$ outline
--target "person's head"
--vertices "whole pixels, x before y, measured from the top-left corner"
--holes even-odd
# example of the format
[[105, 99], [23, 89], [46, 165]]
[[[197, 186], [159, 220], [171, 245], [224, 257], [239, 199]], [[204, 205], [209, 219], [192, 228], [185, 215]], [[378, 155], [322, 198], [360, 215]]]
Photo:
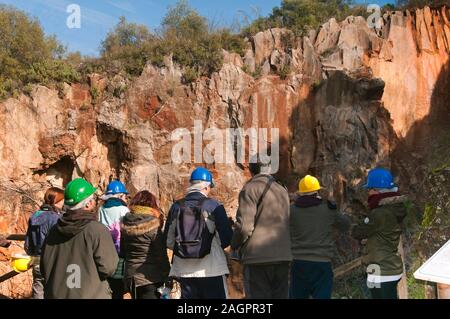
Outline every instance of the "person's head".
[[155, 209], [159, 209], [156, 198], [152, 193], [146, 190], [145, 190], [138, 192], [131, 200], [129, 204], [130, 207], [135, 206], [141, 206], [150, 207]]
[[312, 195], [317, 195], [319, 190], [321, 189], [321, 185], [316, 177], [310, 175], [306, 175], [305, 177], [300, 180], [298, 187], [298, 192], [301, 196]]
[[63, 208], [64, 202], [64, 190], [56, 187], [50, 187], [46, 192], [44, 196], [44, 202], [45, 204], [57, 209], [60, 210]]
[[394, 182], [393, 176], [390, 171], [384, 168], [376, 168], [369, 171], [366, 184], [362, 187], [367, 188], [369, 196], [375, 195], [381, 193], [396, 190], [398, 186]]
[[270, 150], [265, 151], [268, 154], [258, 153], [253, 155], [250, 159], [249, 166], [249, 170], [252, 176], [254, 176], [260, 174], [271, 174], [272, 172], [272, 165], [271, 154]]
[[129, 204], [130, 213], [133, 214], [150, 215], [159, 219], [160, 223], [160, 227], [162, 227], [164, 223], [164, 216], [160, 208], [158, 207], [156, 198], [150, 191], [144, 190], [137, 193], [131, 200]]
[[110, 198], [118, 198], [124, 201], [125, 202], [127, 202], [128, 198], [127, 194], [129, 194], [124, 184], [117, 180], [114, 180], [108, 184], [105, 194], [105, 195], [102, 196], [102, 199], [106, 200]]
[[93, 212], [96, 206], [96, 199], [95, 195], [96, 189], [95, 187], [84, 179], [78, 178], [68, 183], [65, 189], [64, 198], [64, 204], [66, 209], [71, 211], [78, 210], [83, 210]]
[[192, 173], [190, 179], [190, 185], [188, 189], [188, 192], [192, 192], [196, 191], [201, 192], [207, 196], [208, 196], [211, 190], [215, 186], [211, 172], [205, 168], [201, 167], [197, 167]]

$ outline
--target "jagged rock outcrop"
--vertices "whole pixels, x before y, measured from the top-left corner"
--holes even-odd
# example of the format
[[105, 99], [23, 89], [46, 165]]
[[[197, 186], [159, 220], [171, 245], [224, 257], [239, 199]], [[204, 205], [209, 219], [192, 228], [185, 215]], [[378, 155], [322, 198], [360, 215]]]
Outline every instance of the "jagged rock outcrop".
[[[287, 29], [273, 29], [258, 33], [251, 39], [244, 57], [224, 51], [224, 66], [209, 78], [203, 77], [188, 85], [182, 83], [182, 70], [167, 57], [163, 69], [147, 65], [139, 78], [128, 80], [118, 75], [111, 79], [98, 74], [91, 75], [89, 85], [73, 84], [59, 92], [37, 85], [29, 97], [25, 96], [0, 102], [0, 183], [0, 233], [24, 232], [28, 215], [35, 207], [34, 199], [39, 199], [48, 185], [63, 185], [73, 177], [83, 176], [103, 190], [111, 178], [122, 178], [133, 193], [146, 188], [156, 194], [163, 209], [167, 211], [171, 201], [183, 195], [190, 172], [197, 162], [205, 163], [213, 171], [218, 186], [213, 194], [223, 202], [232, 217], [236, 211], [238, 192], [249, 175], [243, 170], [245, 163], [221, 163], [204, 152], [199, 159], [188, 156], [189, 162], [180, 164], [174, 161], [173, 151], [179, 140], [171, 138], [175, 131], [189, 139], [194, 148], [195, 130], [202, 126], [203, 140], [197, 143], [204, 149], [218, 134], [225, 138], [227, 129], [278, 129], [280, 141], [280, 167], [278, 175], [294, 193], [298, 178], [309, 172], [317, 175], [337, 198], [341, 207], [352, 213], [363, 208], [363, 195], [359, 188], [367, 169], [375, 165], [395, 166], [401, 176], [408, 176], [400, 183], [407, 191], [416, 177], [409, 168], [414, 162], [407, 163], [401, 158], [392, 158], [398, 141], [406, 137], [410, 147], [415, 147], [417, 134], [411, 134], [419, 122], [428, 121], [427, 129], [416, 130], [425, 137], [436, 118], [448, 123], [450, 29], [448, 9], [432, 10], [427, 8], [411, 12], [395, 12], [384, 16], [381, 29], [373, 30], [362, 17], [349, 17], [342, 22], [332, 19], [310, 35], [298, 39]], [[8, 287], [0, 284], [0, 293], [8, 294]], [[11, 251], [0, 250], [4, 260]], [[249, 75], [257, 70], [261, 72], [256, 79]], [[203, 132], [208, 128], [216, 128], [220, 131]], [[277, 74], [285, 72], [283, 79]]]

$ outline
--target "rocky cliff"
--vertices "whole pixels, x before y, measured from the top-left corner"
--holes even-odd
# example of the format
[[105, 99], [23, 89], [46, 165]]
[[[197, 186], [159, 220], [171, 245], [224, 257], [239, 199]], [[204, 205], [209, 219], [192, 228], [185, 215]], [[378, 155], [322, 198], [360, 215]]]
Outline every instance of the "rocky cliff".
[[[74, 177], [83, 176], [103, 189], [112, 177], [124, 180], [133, 193], [146, 188], [156, 194], [165, 212], [173, 199], [182, 196], [191, 170], [196, 164], [193, 156], [188, 163], [174, 163], [172, 153], [178, 141], [171, 138], [175, 130], [182, 128], [194, 139], [194, 131], [200, 127], [221, 129], [218, 134], [226, 134], [226, 129], [278, 128], [280, 143], [280, 168], [277, 176], [294, 192], [299, 178], [309, 172], [317, 175], [338, 200], [344, 210], [355, 213], [363, 209], [364, 196], [359, 187], [368, 169], [378, 164], [392, 167], [397, 175], [402, 177], [400, 185], [415, 198], [419, 190], [416, 185], [424, 173], [417, 164], [423, 159], [434, 135], [448, 129], [450, 117], [449, 96], [450, 11], [445, 7], [439, 10], [428, 9], [384, 14], [380, 28], [370, 28], [363, 17], [349, 17], [340, 23], [332, 19], [306, 37], [297, 38], [287, 29], [273, 29], [258, 33], [250, 39], [244, 57], [224, 51], [224, 66], [209, 78], [201, 78], [188, 85], [182, 82], [182, 70], [167, 57], [163, 69], [148, 65], [140, 77], [131, 80], [121, 76], [109, 77], [96, 74], [91, 75], [89, 84], [65, 84], [63, 92], [36, 85], [30, 95], [0, 102], [0, 233], [23, 233], [26, 228], [26, 220], [48, 185], [63, 185]], [[231, 216], [235, 215], [238, 192], [247, 178], [242, 165], [234, 161], [223, 164], [204, 155], [219, 185], [212, 194], [222, 200]], [[26, 294], [26, 288], [18, 289], [26, 275], [21, 275], [12, 281], [0, 285], [1, 294], [18, 296]], [[3, 260], [19, 246], [0, 251]], [[207, 146], [212, 137], [204, 135], [200, 145]], [[0, 270], [7, 271], [7, 265], [1, 265]]]

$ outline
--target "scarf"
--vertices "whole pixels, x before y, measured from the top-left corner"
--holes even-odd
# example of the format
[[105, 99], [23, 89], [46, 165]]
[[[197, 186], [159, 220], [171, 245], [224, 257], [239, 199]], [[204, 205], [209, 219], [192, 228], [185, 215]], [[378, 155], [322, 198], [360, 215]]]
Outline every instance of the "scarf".
[[371, 210], [381, 206], [379, 205], [381, 201], [382, 200], [386, 198], [400, 196], [400, 193], [398, 192], [384, 192], [386, 193], [381, 193], [369, 196], [368, 201], [368, 205]]
[[302, 196], [298, 196], [296, 200], [295, 201], [295, 206], [302, 208], [306, 208], [319, 205], [322, 203], [322, 198], [316, 195], [304, 195]]
[[160, 218], [161, 214], [162, 213], [158, 210], [154, 208], [146, 206], [135, 205], [130, 207], [130, 212], [133, 214], [145, 215], [149, 215], [158, 218]]

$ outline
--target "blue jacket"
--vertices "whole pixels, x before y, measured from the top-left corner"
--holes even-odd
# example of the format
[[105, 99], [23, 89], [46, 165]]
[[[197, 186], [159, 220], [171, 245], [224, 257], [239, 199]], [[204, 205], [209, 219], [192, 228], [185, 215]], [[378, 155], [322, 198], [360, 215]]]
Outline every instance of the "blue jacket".
[[29, 220], [28, 227], [26, 235], [24, 248], [27, 254], [31, 256], [40, 256], [42, 247], [47, 236], [51, 228], [56, 224], [59, 219], [61, 215], [59, 212], [55, 212], [51, 206], [47, 205], [43, 205], [42, 207], [31, 216]]

